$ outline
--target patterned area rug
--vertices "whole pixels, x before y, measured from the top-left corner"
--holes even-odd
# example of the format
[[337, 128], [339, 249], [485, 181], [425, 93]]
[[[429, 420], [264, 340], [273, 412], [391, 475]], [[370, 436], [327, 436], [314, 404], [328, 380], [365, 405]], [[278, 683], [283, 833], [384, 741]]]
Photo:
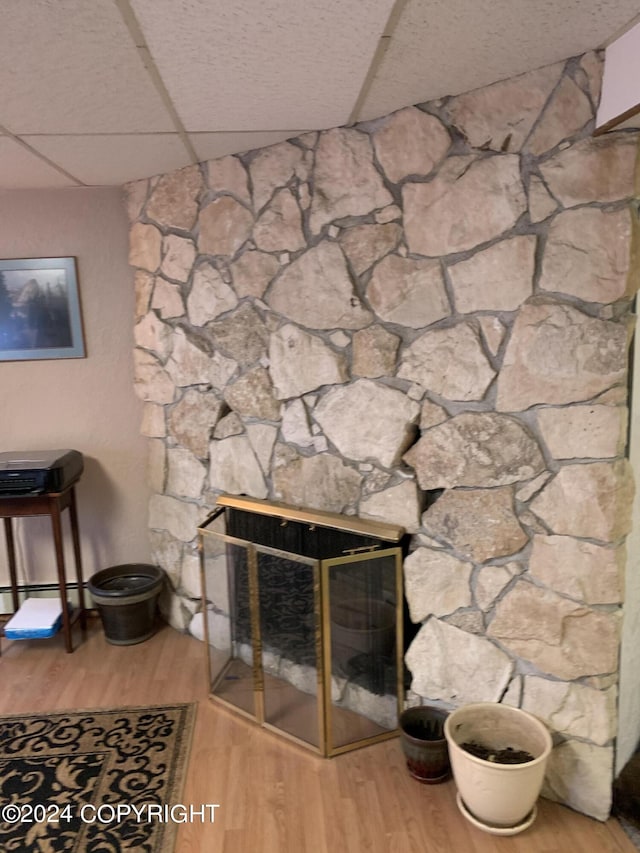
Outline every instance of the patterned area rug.
[[125, 850], [140, 853], [173, 853], [177, 825], [172, 807], [179, 805], [188, 759], [196, 707], [193, 703], [157, 706], [0, 717], [0, 848], [3, 852], [36, 853], [120, 853]]

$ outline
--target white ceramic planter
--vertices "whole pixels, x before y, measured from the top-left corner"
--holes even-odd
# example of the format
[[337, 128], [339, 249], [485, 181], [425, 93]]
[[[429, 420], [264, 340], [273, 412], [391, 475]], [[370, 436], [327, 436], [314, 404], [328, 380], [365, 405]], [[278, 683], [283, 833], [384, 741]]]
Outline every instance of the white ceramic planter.
[[[445, 723], [444, 732], [447, 740], [452, 770], [459, 795], [458, 804], [464, 816], [481, 829], [496, 834], [516, 834], [531, 825], [536, 813], [535, 807], [543, 782], [547, 760], [552, 748], [551, 736], [545, 726], [528, 712], [498, 703], [477, 703], [464, 706], [451, 713]], [[528, 752], [534, 760], [519, 764], [501, 764], [479, 758], [462, 749], [461, 743], [474, 742], [497, 751], [510, 747]]]

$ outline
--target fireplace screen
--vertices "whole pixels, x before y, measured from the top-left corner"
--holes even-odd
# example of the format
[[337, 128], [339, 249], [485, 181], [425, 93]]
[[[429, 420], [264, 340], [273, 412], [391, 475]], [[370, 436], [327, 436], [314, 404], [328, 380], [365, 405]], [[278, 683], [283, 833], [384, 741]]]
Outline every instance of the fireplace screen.
[[218, 498], [218, 507], [199, 529], [205, 633], [211, 697], [327, 757], [395, 735], [402, 696], [402, 558], [400, 544], [404, 528], [331, 513], [300, 509], [270, 502], [226, 495]]

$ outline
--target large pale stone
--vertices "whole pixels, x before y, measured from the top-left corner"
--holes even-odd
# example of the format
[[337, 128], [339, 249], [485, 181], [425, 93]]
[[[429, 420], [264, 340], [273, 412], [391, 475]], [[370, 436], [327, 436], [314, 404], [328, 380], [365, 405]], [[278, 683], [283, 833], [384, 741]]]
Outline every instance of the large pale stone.
[[161, 226], [188, 231], [192, 229], [196, 221], [198, 209], [198, 197], [203, 187], [202, 176], [198, 165], [187, 167], [160, 177], [154, 187], [146, 207], [146, 215]]
[[594, 208], [581, 208], [563, 212], [555, 217], [550, 227], [544, 255], [539, 289], [571, 294], [587, 302], [611, 303], [626, 295], [630, 253], [631, 221], [628, 210], [607, 212]]
[[529, 501], [536, 493], [540, 491], [544, 484], [549, 480], [552, 475], [548, 470], [539, 476], [535, 478], [516, 490], [516, 498], [518, 501], [525, 502]]
[[563, 140], [569, 138], [583, 128], [593, 118], [593, 111], [589, 99], [569, 76], [565, 76], [555, 90], [532, 134], [527, 141], [526, 149], [538, 155], [553, 148]]
[[369, 139], [366, 135], [353, 129], [337, 128], [322, 133], [317, 146], [314, 177], [314, 191], [311, 205], [310, 226], [313, 233], [318, 234], [326, 223], [349, 216], [362, 216], [393, 202], [393, 198], [385, 186], [373, 163], [373, 153]]
[[136, 394], [140, 399], [160, 404], [172, 403], [175, 396], [175, 385], [171, 377], [158, 360], [152, 353], [135, 347], [134, 354], [134, 387]]
[[529, 214], [532, 222], [536, 223], [545, 219], [556, 211], [558, 205], [549, 193], [543, 181], [535, 175], [531, 175], [529, 185]]
[[634, 490], [631, 469], [627, 460], [619, 460], [613, 463], [605, 462], [565, 465], [532, 502], [530, 508], [554, 533], [601, 540], [607, 542], [616, 540], [631, 530], [631, 508]]
[[179, 583], [184, 543], [176, 539], [165, 530], [159, 530], [149, 529], [149, 536], [152, 561], [157, 565], [162, 567], [167, 574], [172, 587], [177, 587]]
[[236, 435], [219, 441], [213, 441], [210, 445], [210, 484], [213, 489], [234, 494], [244, 494], [257, 498], [267, 498], [267, 488], [261, 467], [250, 444], [249, 438], [245, 435]]
[[543, 438], [552, 456], [557, 459], [586, 458], [607, 458], [622, 455], [626, 441], [627, 415], [627, 408], [595, 404], [575, 406], [563, 408], [542, 408], [537, 411], [538, 424]]
[[196, 250], [192, 240], [174, 234], [170, 234], [163, 239], [163, 258], [160, 271], [166, 278], [182, 282], [186, 282], [194, 262], [196, 254]]
[[533, 539], [533, 548], [530, 556], [529, 573], [547, 586], [560, 593], [587, 604], [614, 604], [622, 601], [622, 584], [626, 555], [624, 547], [608, 548], [567, 536], [537, 535]]
[[633, 135], [604, 135], [596, 139], [590, 137], [575, 144], [541, 164], [540, 170], [551, 192], [566, 207], [597, 201], [603, 203], [629, 198], [633, 195], [633, 180], [637, 150], [637, 141]]
[[419, 631], [405, 656], [406, 663], [413, 676], [411, 688], [416, 693], [431, 700], [439, 700], [456, 705], [474, 702], [495, 702], [499, 701], [511, 677], [514, 665], [508, 656], [490, 641], [486, 639], [435, 619], [431, 618]]
[[179, 328], [174, 331], [172, 357], [168, 361], [166, 366], [167, 370], [175, 384], [180, 387], [199, 384], [203, 385], [208, 382], [210, 363], [210, 356], [188, 338], [183, 329]]
[[487, 610], [492, 606], [499, 595], [510, 582], [516, 572], [515, 568], [518, 564], [513, 563], [500, 566], [491, 565], [482, 567], [479, 571], [476, 578], [475, 593], [475, 599], [479, 608], [483, 610]]
[[203, 508], [194, 503], [183, 501], [170, 496], [160, 495], [153, 495], [150, 500], [149, 509], [149, 528], [168, 531], [175, 539], [188, 543], [196, 537], [198, 525], [202, 523], [203, 517]]
[[171, 350], [172, 344], [172, 328], [160, 320], [154, 312], [149, 312], [134, 328], [134, 338], [136, 346], [150, 351], [157, 355], [161, 361], [165, 361]]
[[304, 402], [300, 399], [294, 399], [286, 408], [282, 418], [282, 423], [281, 427], [283, 439], [288, 443], [297, 445], [301, 447], [312, 447], [314, 443], [314, 437], [311, 433], [308, 414]]
[[558, 63], [469, 92], [452, 99], [446, 107], [454, 124], [466, 137], [471, 145], [476, 148], [488, 147], [496, 151], [519, 151], [562, 73], [563, 64]]
[[192, 325], [202, 326], [222, 314], [235, 308], [238, 304], [238, 300], [233, 290], [225, 283], [217, 269], [209, 264], [207, 264], [198, 268], [194, 274], [192, 287], [187, 302], [187, 309], [189, 321]]
[[157, 277], [155, 281], [151, 303], [151, 308], [157, 310], [161, 318], [166, 319], [181, 317], [185, 312], [185, 308], [180, 286], [176, 284], [172, 284], [161, 277]]
[[254, 418], [266, 420], [277, 420], [280, 416], [281, 404], [274, 398], [274, 389], [269, 374], [265, 368], [259, 366], [246, 373], [225, 389], [224, 398], [231, 409], [235, 411], [242, 417]]
[[185, 393], [181, 400], [170, 410], [168, 418], [168, 426], [169, 432], [177, 442], [200, 458], [206, 458], [211, 435], [225, 407], [224, 402], [213, 393], [189, 389]]
[[[231, 633], [229, 617], [220, 613], [207, 609], [206, 613], [207, 627], [206, 629], [209, 642], [215, 649], [228, 650], [231, 648]], [[193, 637], [201, 641], [205, 640], [205, 630], [204, 623], [205, 615], [202, 611], [193, 615], [189, 624], [189, 631]]]
[[489, 626], [488, 633], [515, 654], [531, 662], [540, 670], [568, 681], [586, 676], [610, 673], [616, 671], [618, 658], [619, 622], [616, 614], [593, 610], [521, 579], [497, 605], [494, 619]]
[[130, 235], [129, 264], [134, 267], [141, 268], [150, 272], [155, 272], [161, 264], [161, 256], [162, 236], [160, 232], [155, 226], [136, 222], [131, 228]]
[[215, 255], [232, 256], [248, 238], [253, 224], [253, 217], [249, 210], [230, 196], [224, 196], [217, 199], [201, 210], [199, 218], [199, 227], [200, 231], [198, 247], [201, 253]]
[[147, 484], [152, 492], [162, 493], [164, 491], [166, 471], [166, 453], [165, 442], [155, 439], [147, 442], [147, 464], [146, 468], [147, 480]]
[[401, 392], [367, 379], [361, 379], [349, 385], [329, 390], [314, 409], [314, 416], [328, 438], [338, 449], [340, 453], [349, 458], [364, 461], [370, 460], [385, 467], [396, 465], [413, 436], [412, 425], [419, 415], [419, 406]]
[[419, 623], [425, 620], [429, 615], [443, 616], [453, 613], [456, 609], [469, 607], [471, 603], [470, 579], [472, 568], [471, 564], [460, 560], [442, 551], [436, 551], [425, 548], [418, 548], [404, 560], [404, 570], [405, 592], [412, 622]]
[[135, 304], [135, 319], [139, 320], [147, 313], [149, 309], [154, 287], [155, 277], [149, 273], [143, 270], [136, 270], [134, 278]]
[[352, 371], [355, 376], [374, 378], [394, 375], [397, 355], [400, 339], [379, 325], [375, 325], [354, 333], [352, 341]]
[[420, 506], [416, 483], [412, 480], [406, 480], [401, 483], [370, 494], [360, 502], [359, 514], [363, 517], [400, 525], [410, 533], [415, 533], [420, 526]]
[[235, 312], [223, 320], [216, 320], [207, 327], [216, 349], [235, 360], [242, 366], [248, 366], [264, 358], [267, 354], [267, 348], [269, 337], [269, 333], [259, 315], [249, 303], [241, 303]]
[[397, 255], [388, 255], [375, 267], [366, 292], [369, 303], [378, 316], [389, 322], [414, 328], [419, 328], [427, 326], [450, 315], [451, 311], [445, 289], [440, 265], [438, 261], [425, 261], [403, 258]]
[[340, 234], [340, 243], [356, 275], [360, 275], [374, 264], [378, 260], [396, 248], [402, 236], [402, 229], [397, 223], [391, 222], [384, 224], [365, 224], [346, 229]]
[[271, 335], [269, 346], [270, 371], [274, 387], [274, 395], [279, 399], [298, 397], [321, 386], [340, 384], [348, 380], [345, 356], [330, 347], [318, 336], [310, 334], [291, 324], [286, 324]]
[[415, 340], [404, 353], [398, 372], [398, 376], [418, 383], [426, 389], [450, 400], [470, 401], [482, 399], [495, 374], [482, 350], [478, 337], [471, 326], [465, 323], [460, 323], [453, 327], [427, 332]]
[[426, 431], [419, 440], [404, 457], [404, 461], [416, 470], [419, 484], [423, 489], [450, 488], [460, 486], [488, 487], [508, 484], [532, 478], [545, 469], [545, 463], [537, 443], [524, 426], [513, 418], [492, 413], [475, 413], [468, 412], [459, 415]]
[[339, 458], [328, 453], [322, 453], [309, 457], [295, 456], [284, 464], [277, 464], [273, 470], [273, 479], [274, 497], [290, 504], [336, 512], [342, 512], [354, 506], [358, 500], [362, 478], [358, 472], [345, 464]]
[[405, 233], [410, 252], [434, 257], [464, 251], [494, 238], [514, 225], [526, 208], [526, 199], [519, 172], [519, 158], [514, 155], [496, 155], [469, 163], [467, 158], [451, 158], [440, 171], [433, 181], [426, 183], [407, 183], [403, 187]]
[[304, 183], [308, 179], [310, 158], [308, 153], [288, 142], [283, 142], [261, 150], [252, 161], [250, 165], [250, 170], [253, 187], [254, 205], [255, 212], [259, 212], [269, 200], [276, 189], [288, 185], [294, 176]]
[[167, 492], [179, 497], [198, 499], [201, 495], [203, 485], [206, 472], [205, 466], [189, 450], [181, 448], [168, 448], [167, 453], [167, 464], [168, 468], [167, 479]]
[[251, 423], [246, 425], [246, 431], [251, 445], [262, 470], [265, 474], [265, 477], [269, 475], [271, 467], [271, 458], [278, 431], [276, 426], [268, 424], [255, 423]]
[[458, 310], [463, 313], [485, 310], [508, 311], [516, 310], [532, 294], [536, 239], [532, 234], [504, 240], [476, 254], [468, 260], [452, 265], [448, 269], [454, 293], [455, 304]]
[[608, 818], [611, 811], [614, 751], [612, 746], [605, 747], [574, 740], [570, 740], [556, 746], [552, 752], [546, 769], [545, 782], [542, 791], [543, 796], [567, 805], [579, 812], [603, 821]]
[[599, 745], [605, 745], [616, 735], [616, 688], [602, 691], [578, 684], [570, 684], [532, 676], [525, 676], [522, 708], [543, 720], [551, 729], [566, 735], [592, 741]]
[[289, 189], [278, 190], [272, 201], [260, 216], [254, 227], [253, 238], [257, 248], [268, 252], [289, 251], [294, 252], [304, 247], [306, 242], [302, 229], [302, 220], [297, 201]]
[[410, 175], [428, 175], [446, 154], [451, 143], [449, 134], [443, 125], [437, 118], [414, 107], [409, 107], [398, 111], [383, 119], [373, 138], [376, 155], [388, 179], [395, 183]]
[[504, 356], [502, 369], [498, 378], [496, 408], [500, 411], [519, 411], [539, 403], [564, 404], [589, 399], [623, 380], [627, 370], [627, 330], [624, 324], [593, 318], [567, 304], [550, 303], [527, 303], [519, 312]]
[[422, 403], [420, 419], [420, 429], [425, 430], [444, 422], [450, 417], [444, 408], [434, 403], [427, 399]]
[[145, 403], [143, 407], [142, 419], [140, 431], [142, 435], [154, 438], [163, 438], [166, 434], [165, 407], [158, 404], [150, 403]]
[[478, 316], [477, 321], [481, 331], [483, 339], [487, 348], [492, 355], [496, 356], [504, 339], [506, 330], [498, 318], [494, 316]]
[[528, 538], [518, 522], [513, 506], [513, 489], [510, 485], [497, 488], [447, 491], [423, 514], [423, 525], [429, 535], [446, 540], [459, 553], [478, 562], [515, 553], [527, 544]]
[[244, 424], [238, 414], [234, 412], [230, 412], [221, 418], [214, 429], [213, 436], [216, 439], [223, 439], [233, 435], [238, 435], [245, 432]]
[[309, 328], [322, 329], [358, 329], [368, 325], [373, 316], [364, 308], [355, 294], [342, 251], [337, 244], [325, 241], [306, 252], [286, 268], [272, 286], [267, 301], [272, 310]]
[[266, 289], [280, 267], [278, 260], [271, 255], [256, 251], [246, 251], [230, 267], [233, 280], [233, 286], [238, 297], [252, 296], [261, 299]]
[[195, 554], [188, 554], [183, 558], [180, 577], [180, 587], [187, 597], [196, 600], [201, 600], [202, 592], [200, 577], [200, 561], [197, 553]]
[[251, 198], [248, 186], [248, 175], [241, 161], [233, 155], [229, 155], [207, 162], [208, 182], [209, 187], [215, 192], [232, 194], [239, 200], [250, 206]]

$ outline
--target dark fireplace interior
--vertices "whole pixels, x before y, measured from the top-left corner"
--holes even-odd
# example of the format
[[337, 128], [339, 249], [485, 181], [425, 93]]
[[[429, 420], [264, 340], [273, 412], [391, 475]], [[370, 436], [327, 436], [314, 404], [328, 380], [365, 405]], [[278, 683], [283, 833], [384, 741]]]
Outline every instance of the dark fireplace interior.
[[[228, 536], [284, 552], [278, 555], [258, 551], [259, 613], [262, 647], [295, 663], [313, 666], [316, 659], [316, 614], [314, 608], [314, 576], [307, 566], [294, 559], [287, 559], [286, 553], [319, 560], [381, 550], [386, 544], [377, 537], [331, 527], [325, 527], [227, 507], [225, 513]], [[333, 670], [374, 694], [382, 695], [392, 691], [396, 677], [395, 646], [380, 624], [380, 635], [373, 646], [361, 648], [353, 644], [359, 625], [383, 623], [386, 608], [395, 608], [397, 591], [388, 583], [388, 574], [380, 572], [376, 558], [348, 565], [347, 572], [339, 565], [330, 567], [331, 603], [331, 620], [334, 639]], [[231, 594], [236, 610], [234, 641], [251, 644], [251, 622], [248, 563], [246, 549], [229, 544], [226, 549], [233, 566], [234, 587]], [[405, 603], [405, 623], [409, 619]]]

